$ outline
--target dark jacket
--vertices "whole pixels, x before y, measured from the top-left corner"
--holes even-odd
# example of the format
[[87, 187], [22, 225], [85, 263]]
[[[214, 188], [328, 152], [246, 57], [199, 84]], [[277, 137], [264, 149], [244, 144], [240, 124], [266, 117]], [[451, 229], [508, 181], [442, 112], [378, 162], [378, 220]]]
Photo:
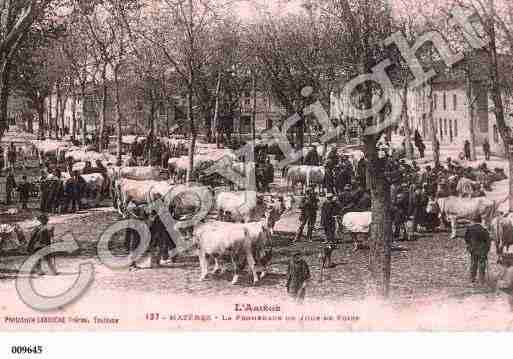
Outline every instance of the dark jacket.
[[292, 259], [289, 263], [287, 274], [287, 282], [286, 286], [287, 288], [287, 292], [291, 294], [297, 294], [306, 280], [310, 279], [310, 273], [308, 265], [303, 259], [297, 260]]
[[372, 204], [371, 199], [368, 193], [364, 191], [362, 195], [356, 203], [354, 210], [355, 211], [362, 211], [360, 212], [369, 211], [371, 208]]
[[41, 249], [51, 245], [51, 240], [53, 236], [53, 228], [49, 228], [45, 225], [39, 225], [32, 231], [30, 240], [27, 249], [28, 253], [34, 253]]
[[6, 188], [9, 189], [13, 189], [17, 187], [16, 184], [14, 176], [11, 174], [9, 174], [6, 179]]
[[165, 246], [169, 249], [173, 249], [177, 247], [176, 246], [164, 224], [162, 222], [158, 215], [152, 222], [150, 226], [150, 232], [151, 236], [152, 246]]
[[318, 199], [314, 197], [305, 196], [300, 204], [301, 216], [303, 218], [316, 215], [318, 208]]
[[20, 198], [21, 201], [29, 199], [31, 187], [32, 186], [31, 183], [27, 182], [24, 182], [18, 185], [18, 190]]
[[321, 211], [321, 226], [324, 228], [335, 228], [336, 224], [335, 216], [337, 215], [339, 210], [339, 206], [337, 202], [335, 201], [326, 201], [323, 205]]
[[465, 235], [465, 242], [468, 250], [470, 254], [474, 255], [483, 256], [487, 256], [490, 249], [491, 241], [490, 235], [488, 231], [480, 224], [473, 224], [467, 228]]

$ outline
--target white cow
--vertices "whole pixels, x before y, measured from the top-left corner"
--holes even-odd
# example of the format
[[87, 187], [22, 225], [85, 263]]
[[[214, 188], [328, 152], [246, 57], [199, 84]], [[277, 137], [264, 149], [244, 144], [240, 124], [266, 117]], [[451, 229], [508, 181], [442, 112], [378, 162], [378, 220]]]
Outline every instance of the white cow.
[[[485, 197], [473, 198], [463, 198], [452, 196], [451, 197], [439, 198], [437, 200], [438, 206], [440, 210], [440, 218], [449, 220], [451, 228], [451, 239], [456, 238], [456, 228], [458, 219], [472, 220], [477, 215], [481, 216], [485, 226], [489, 227], [492, 220], [501, 201], [495, 201]], [[432, 209], [432, 206], [429, 203], [426, 209], [429, 214]]]
[[157, 180], [161, 177], [160, 173], [160, 169], [156, 167], [124, 167], [120, 169], [119, 174], [120, 177], [123, 178], [135, 180]]
[[364, 234], [368, 236], [372, 222], [372, 212], [350, 212], [341, 217], [341, 223], [339, 217], [337, 217], [338, 221], [337, 220], [338, 227], [337, 232], [348, 233], [350, 234], [354, 244], [354, 250], [358, 249], [358, 242], [357, 238], [358, 234]]
[[257, 283], [265, 274], [265, 262], [263, 274], [259, 277], [256, 270], [257, 259], [261, 259], [260, 254], [262, 249], [271, 243], [272, 239], [272, 230], [268, 227], [267, 218], [259, 222], [245, 223], [229, 223], [214, 221], [208, 222], [201, 224], [194, 229], [193, 241], [198, 247], [199, 257], [201, 272], [200, 280], [204, 280], [208, 273], [208, 260], [207, 256], [213, 256], [216, 260], [215, 272], [219, 269], [218, 258], [224, 255], [229, 255], [232, 259], [234, 270], [234, 276], [231, 284], [236, 284], [239, 279], [239, 264], [237, 260], [242, 257], [246, 259], [253, 277], [253, 283]]
[[266, 209], [266, 205], [262, 197], [257, 195], [257, 192], [253, 191], [241, 191], [239, 192], [222, 192], [217, 194], [216, 197], [215, 205], [219, 215], [219, 219], [225, 219], [228, 214], [232, 221], [239, 222], [244, 222], [246, 223], [259, 220], [264, 216]]
[[324, 167], [312, 166], [291, 166], [288, 170], [286, 176], [287, 183], [287, 187], [290, 191], [292, 185], [292, 189], [295, 193], [295, 190], [297, 183], [301, 183], [304, 186], [309, 187], [312, 185], [316, 185], [322, 187], [324, 183], [325, 175], [325, 171]]
[[148, 180], [140, 181], [128, 179], [121, 179], [115, 182], [118, 193], [118, 199], [126, 206], [130, 200], [131, 201], [137, 204], [144, 204], [149, 202], [147, 201], [153, 201], [163, 197], [172, 190], [173, 186], [167, 181], [160, 181]]

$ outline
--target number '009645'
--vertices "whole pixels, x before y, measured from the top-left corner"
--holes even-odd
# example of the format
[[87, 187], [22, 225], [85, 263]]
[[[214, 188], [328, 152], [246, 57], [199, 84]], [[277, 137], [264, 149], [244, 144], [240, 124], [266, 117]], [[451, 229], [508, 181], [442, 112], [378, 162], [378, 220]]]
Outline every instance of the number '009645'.
[[23, 345], [20, 345], [16, 346], [12, 346], [11, 349], [11, 353], [14, 354], [34, 354], [38, 355], [43, 353], [43, 346], [32, 345], [32, 346]]

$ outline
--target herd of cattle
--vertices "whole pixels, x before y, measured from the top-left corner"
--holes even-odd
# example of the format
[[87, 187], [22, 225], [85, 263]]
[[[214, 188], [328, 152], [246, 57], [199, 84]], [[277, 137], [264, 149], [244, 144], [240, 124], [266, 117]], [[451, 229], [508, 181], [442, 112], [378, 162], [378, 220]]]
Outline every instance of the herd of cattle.
[[[60, 146], [53, 144], [46, 147], [40, 144], [37, 151], [44, 156], [52, 153], [58, 158], [73, 162], [72, 170], [83, 174], [87, 162], [103, 164], [106, 173], [88, 173], [82, 175], [83, 180], [97, 193], [104, 193], [107, 187], [110, 191], [115, 208], [126, 217], [130, 202], [153, 209], [156, 203], [166, 203], [177, 218], [193, 217], [208, 200], [208, 216], [195, 226], [192, 238], [198, 249], [202, 280], [208, 275], [208, 256], [214, 258], [215, 263], [214, 272], [219, 271], [221, 258], [231, 258], [234, 269], [233, 283], [237, 283], [240, 271], [247, 262], [255, 283], [265, 275], [267, 265], [272, 254], [272, 239], [276, 223], [286, 213], [292, 210], [297, 198], [293, 195], [265, 195], [251, 191], [238, 191], [242, 186], [215, 188], [199, 184], [192, 187], [183, 185], [189, 166], [189, 157], [170, 158], [168, 165], [169, 180], [164, 176], [161, 168], [130, 166], [130, 158], [124, 156], [122, 166], [113, 166], [117, 161], [114, 155], [74, 147], [67, 144]], [[451, 238], [456, 237], [457, 220], [472, 218], [479, 213], [497, 241], [497, 253], [501, 253], [513, 243], [513, 215], [503, 216], [498, 214], [498, 208], [502, 201], [495, 201], [486, 197], [466, 198], [459, 196], [430, 199], [426, 212], [438, 214], [443, 222], [451, 225]], [[227, 170], [247, 178], [255, 175], [255, 163], [240, 160], [232, 150], [222, 149], [206, 144], [199, 144], [194, 166], [224, 160]], [[293, 191], [298, 183], [306, 187], [323, 186], [325, 173], [323, 166], [307, 166], [291, 165], [285, 173], [285, 181]], [[372, 222], [371, 212], [346, 213], [340, 221], [341, 232], [355, 233], [368, 233]], [[355, 166], [364, 154], [360, 150], [346, 151]], [[458, 184], [459, 191], [465, 192], [473, 183]], [[330, 149], [320, 145], [317, 150], [324, 156]], [[264, 269], [259, 277], [255, 268], [258, 264]], [[171, 192], [174, 199], [172, 203], [166, 202]], [[69, 178], [70, 173], [63, 173], [63, 180]]]

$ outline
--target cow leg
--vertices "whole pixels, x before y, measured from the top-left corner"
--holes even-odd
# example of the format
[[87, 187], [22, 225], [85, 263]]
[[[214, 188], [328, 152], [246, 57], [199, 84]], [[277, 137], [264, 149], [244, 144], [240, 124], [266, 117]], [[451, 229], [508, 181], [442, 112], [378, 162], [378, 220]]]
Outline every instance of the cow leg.
[[253, 275], [253, 284], [257, 284], [259, 281], [258, 272], [257, 274], [256, 267], [256, 263], [252, 253], [251, 247], [247, 248], [246, 249], [246, 256], [248, 264], [250, 270]]
[[236, 254], [234, 254], [231, 256], [234, 275], [231, 284], [234, 285], [235, 285], [238, 283], [239, 279], [239, 266], [236, 259]]
[[220, 271], [219, 258], [219, 256], [215, 255], [214, 258], [214, 262], [215, 264], [213, 269], [211, 273], [214, 274], [215, 274]]
[[355, 252], [359, 249], [357, 235], [356, 233], [351, 233], [351, 237], [353, 241], [353, 251]]
[[457, 230], [457, 219], [456, 217], [452, 217], [451, 219], [450, 217], [451, 230], [451, 234], [450, 239], [455, 239], [457, 234], [456, 232]]
[[199, 258], [201, 272], [200, 281], [202, 281], [206, 279], [208, 272], [208, 263], [207, 259], [206, 254], [203, 250], [200, 249]]

